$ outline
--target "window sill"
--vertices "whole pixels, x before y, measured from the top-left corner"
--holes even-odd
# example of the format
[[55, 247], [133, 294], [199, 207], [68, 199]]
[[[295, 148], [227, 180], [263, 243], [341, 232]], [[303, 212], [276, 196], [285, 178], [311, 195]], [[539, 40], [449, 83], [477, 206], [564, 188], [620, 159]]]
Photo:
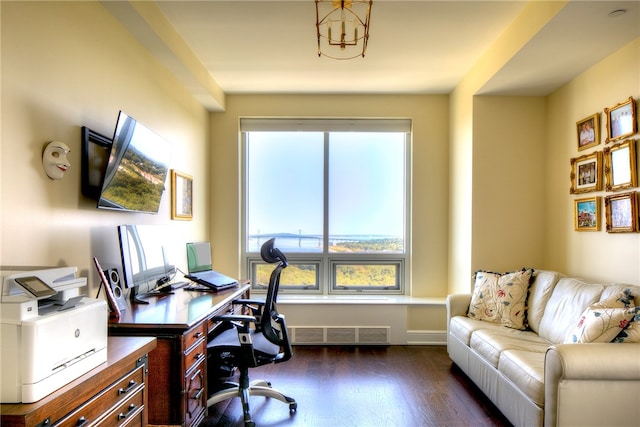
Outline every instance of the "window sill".
[[400, 296], [364, 295], [285, 295], [280, 294], [278, 298], [278, 305], [296, 304], [305, 305], [303, 304], [313, 305], [330, 304], [341, 305], [401, 305], [424, 306], [444, 306], [446, 301], [446, 297], [422, 297]]

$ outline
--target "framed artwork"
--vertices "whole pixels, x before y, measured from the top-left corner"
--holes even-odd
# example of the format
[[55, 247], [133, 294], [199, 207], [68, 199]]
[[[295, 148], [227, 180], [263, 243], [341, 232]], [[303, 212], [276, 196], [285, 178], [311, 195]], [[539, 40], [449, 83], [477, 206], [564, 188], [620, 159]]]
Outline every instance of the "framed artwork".
[[616, 191], [637, 186], [637, 178], [635, 140], [627, 140], [607, 147], [603, 150], [604, 154], [605, 167], [604, 168], [606, 181], [605, 186], [606, 191]]
[[577, 122], [577, 130], [578, 150], [581, 151], [590, 148], [599, 144], [600, 142], [599, 114], [597, 113]]
[[171, 219], [182, 220], [191, 220], [193, 217], [192, 209], [193, 185], [193, 181], [192, 176], [173, 170], [171, 172]]
[[638, 232], [638, 197], [636, 192], [629, 192], [605, 197], [606, 225], [606, 231], [609, 233], [632, 232]]
[[602, 152], [598, 151], [588, 155], [584, 155], [570, 160], [571, 166], [571, 172], [570, 176], [571, 182], [570, 194], [583, 193], [587, 192], [598, 191], [602, 189]]
[[632, 96], [625, 101], [620, 103], [610, 108], [605, 108], [605, 112], [607, 119], [607, 138], [605, 142], [607, 143], [622, 139], [637, 133], [636, 104]]
[[583, 198], [574, 200], [574, 227], [575, 231], [600, 231], [600, 209], [599, 211], [600, 199], [599, 195], [588, 198]]

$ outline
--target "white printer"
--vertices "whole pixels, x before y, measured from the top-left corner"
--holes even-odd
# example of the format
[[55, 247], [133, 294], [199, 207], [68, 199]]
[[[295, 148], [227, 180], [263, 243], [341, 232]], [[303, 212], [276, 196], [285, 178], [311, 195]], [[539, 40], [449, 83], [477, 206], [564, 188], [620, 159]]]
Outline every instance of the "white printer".
[[57, 390], [107, 360], [107, 328], [108, 314], [105, 300], [80, 296], [79, 288], [86, 285], [86, 278], [76, 277], [77, 267], [62, 267], [19, 271], [2, 268], [2, 292], [0, 302], [0, 374], [1, 382], [0, 403], [32, 403]]

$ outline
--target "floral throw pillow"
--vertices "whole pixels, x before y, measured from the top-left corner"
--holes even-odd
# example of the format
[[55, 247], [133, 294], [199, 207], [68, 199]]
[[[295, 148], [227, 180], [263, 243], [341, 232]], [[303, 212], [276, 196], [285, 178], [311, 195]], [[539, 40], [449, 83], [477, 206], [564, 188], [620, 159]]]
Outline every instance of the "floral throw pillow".
[[[640, 343], [640, 306], [634, 306], [634, 315], [627, 326], [616, 336], [612, 342], [621, 343]], [[627, 289], [622, 293], [628, 298], [629, 302], [633, 301], [633, 295], [631, 295], [631, 291]], [[632, 306], [631, 302], [628, 306]]]
[[526, 329], [526, 306], [531, 279], [533, 275], [533, 269], [523, 269], [519, 271], [504, 274], [482, 271], [476, 272], [473, 295], [467, 316], [471, 318], [501, 324], [508, 327], [522, 330]]
[[567, 337], [566, 342], [571, 343], [610, 342], [616, 338], [629, 324], [636, 314], [636, 310], [632, 297], [627, 289], [625, 292], [594, 304], [588, 307], [581, 316], [576, 327]]

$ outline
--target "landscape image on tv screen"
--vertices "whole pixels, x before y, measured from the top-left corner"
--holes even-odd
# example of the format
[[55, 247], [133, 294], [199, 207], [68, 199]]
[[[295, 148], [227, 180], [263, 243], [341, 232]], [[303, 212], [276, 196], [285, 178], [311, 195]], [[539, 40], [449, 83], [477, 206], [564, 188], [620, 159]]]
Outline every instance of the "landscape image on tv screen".
[[98, 207], [150, 213], [157, 213], [165, 187], [170, 155], [170, 145], [166, 140], [139, 123], [134, 119], [121, 112], [119, 116], [103, 184]]

